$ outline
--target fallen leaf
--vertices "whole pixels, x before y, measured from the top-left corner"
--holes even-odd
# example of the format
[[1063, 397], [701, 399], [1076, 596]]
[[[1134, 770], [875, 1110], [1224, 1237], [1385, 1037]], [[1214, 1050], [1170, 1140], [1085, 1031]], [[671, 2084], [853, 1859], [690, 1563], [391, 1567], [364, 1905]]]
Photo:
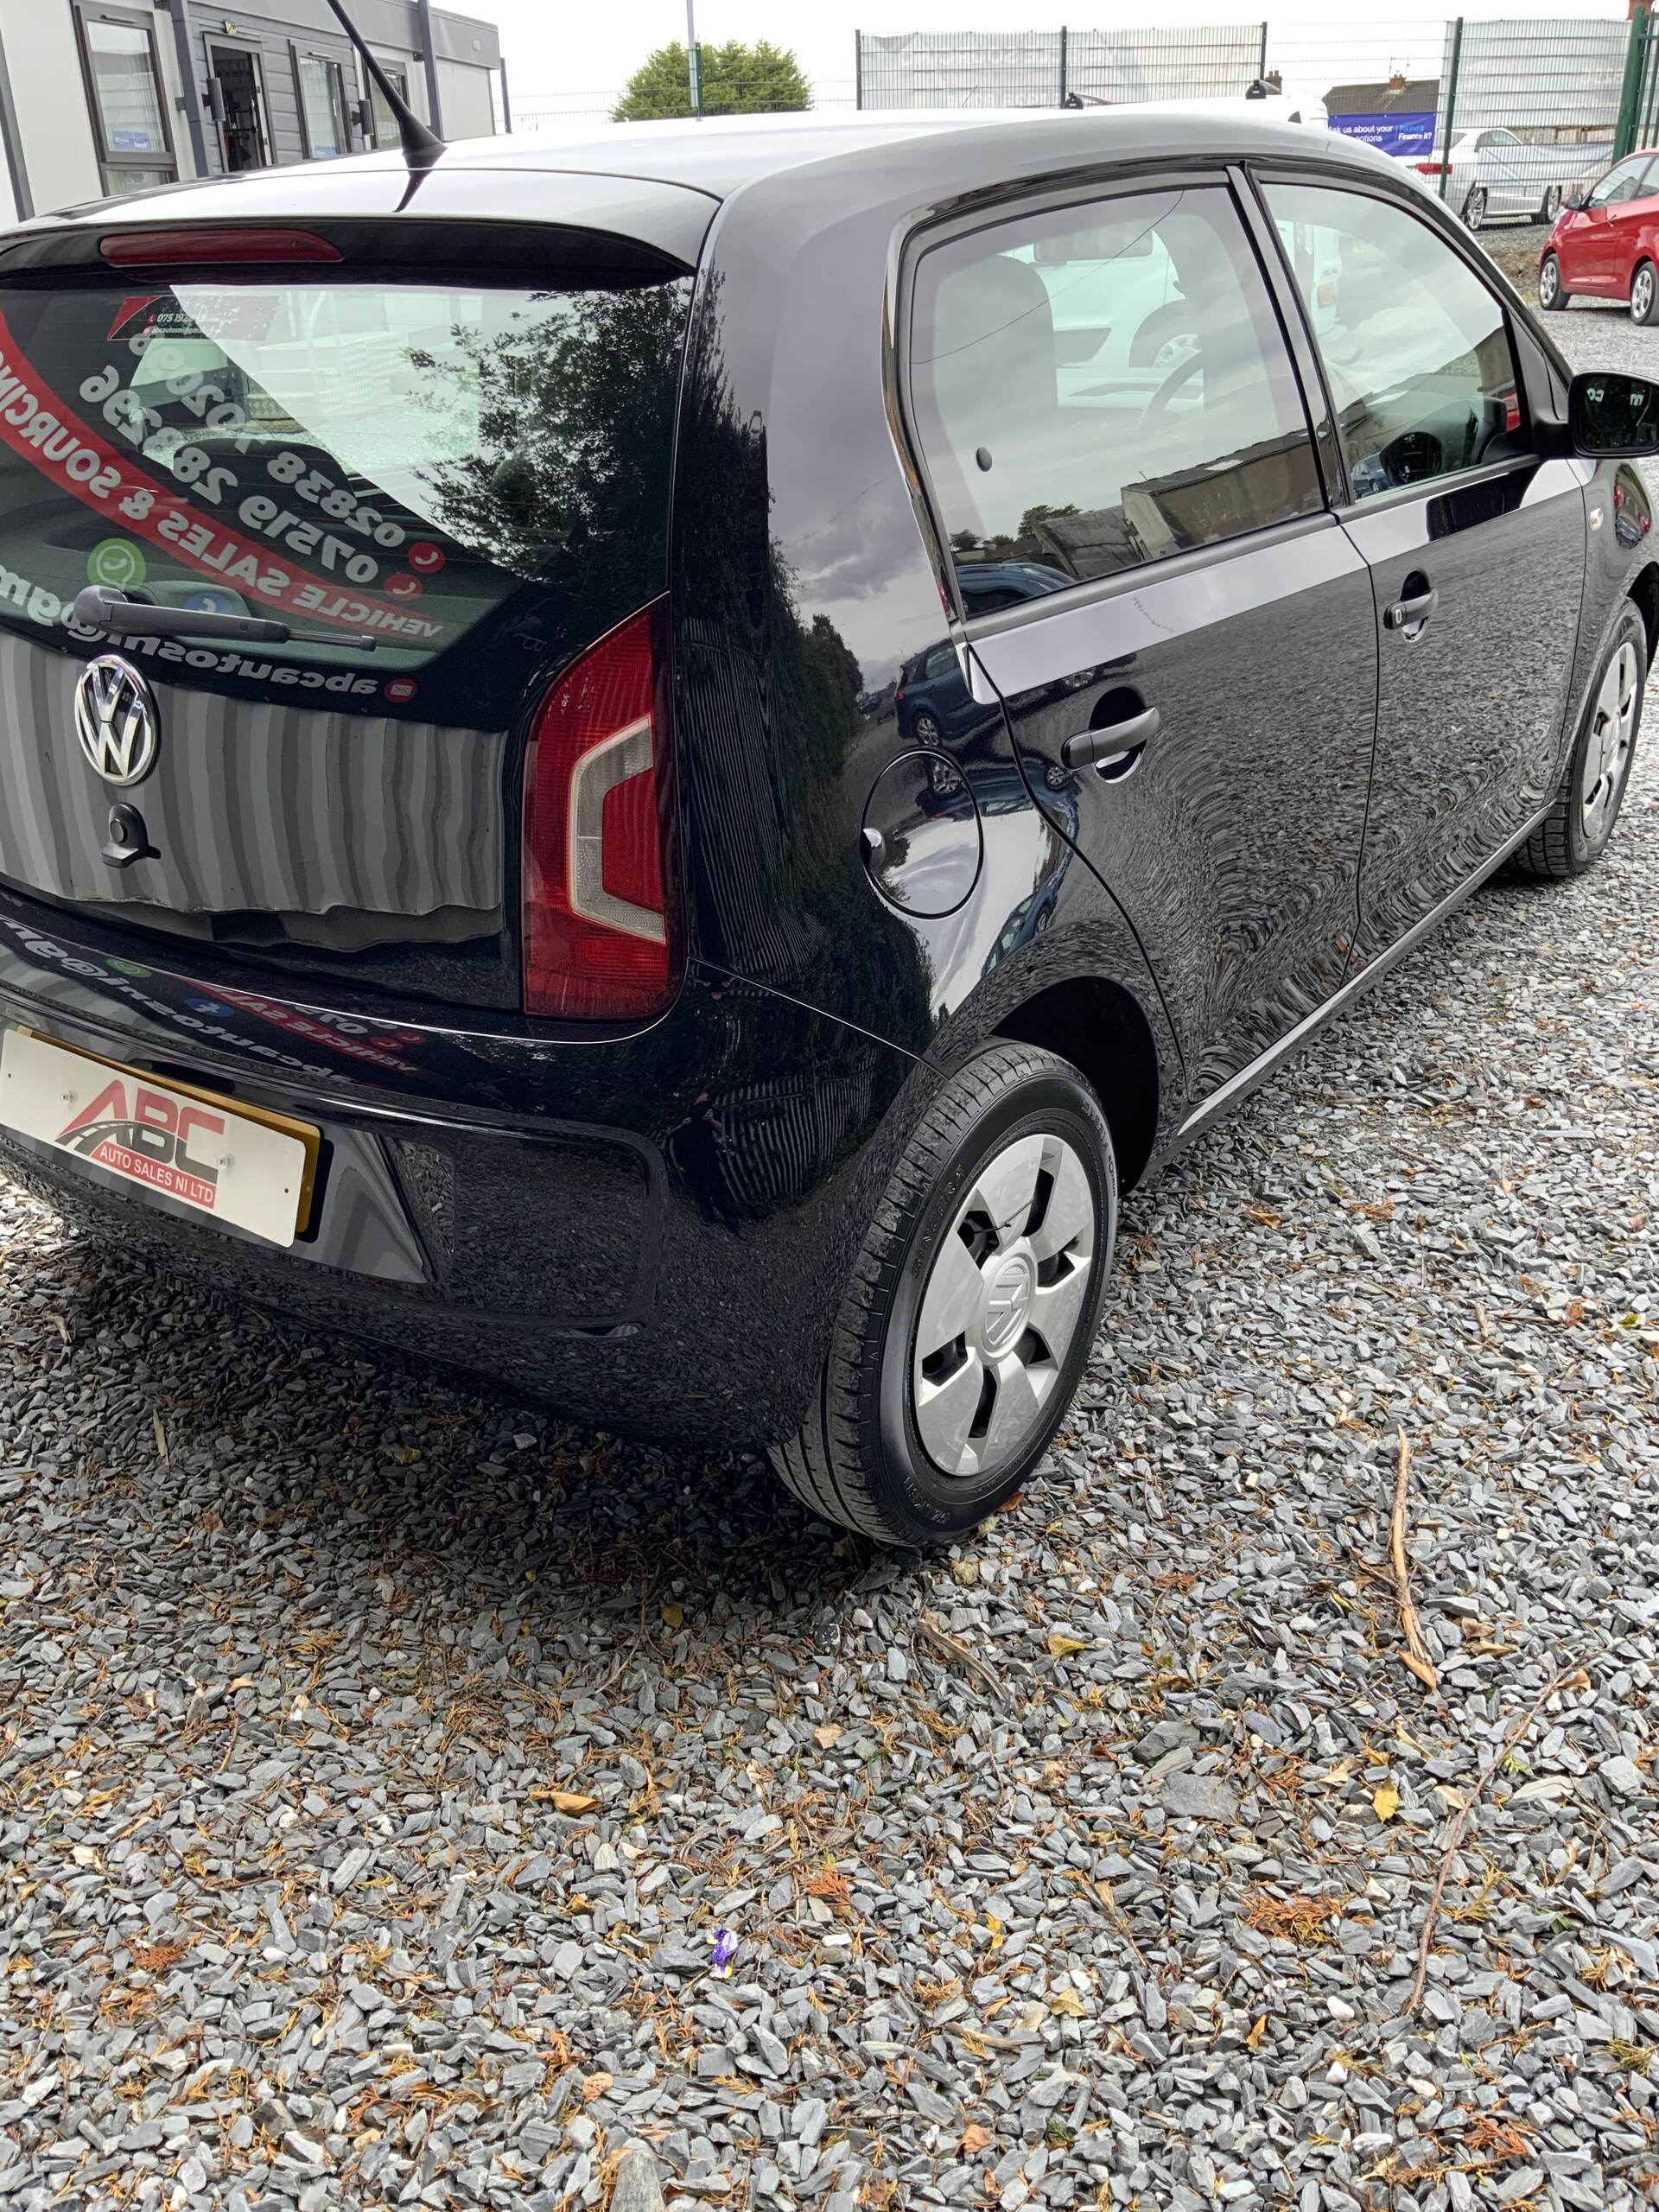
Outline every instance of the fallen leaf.
[[1460, 1810], [1465, 1807], [1466, 1801], [1463, 1791], [1447, 1784], [1436, 1784], [1434, 1794], [1439, 1795], [1449, 1809]]
[[1372, 1797], [1373, 1808], [1379, 1821], [1387, 1821], [1395, 1815], [1402, 1801], [1400, 1791], [1390, 1783], [1385, 1782], [1378, 1787]]
[[840, 1725], [827, 1722], [817, 1727], [814, 1731], [815, 1738], [820, 1746], [826, 1750], [831, 1749], [841, 1739], [843, 1731]]
[[583, 2103], [591, 2103], [605, 2094], [613, 2085], [613, 2077], [610, 2073], [601, 2070], [584, 2077], [582, 2084]]
[[532, 1789], [529, 1794], [533, 1801], [550, 1803], [556, 1811], [568, 1816], [578, 1816], [597, 1810], [600, 1800], [595, 1796], [557, 1788]]
[[1089, 1649], [1086, 1641], [1059, 1630], [1051, 1630], [1046, 1640], [1047, 1649], [1052, 1656], [1058, 1658], [1076, 1655]]
[[661, 1609], [661, 1617], [664, 1624], [673, 1630], [677, 1630], [683, 1625], [683, 1608], [677, 1603], [671, 1601], [664, 1604]]
[[1264, 2014], [1259, 2017], [1246, 2035], [1245, 2039], [1248, 2046], [1253, 2052], [1259, 2050], [1266, 2031], [1268, 2016]]
[[833, 1867], [826, 1866], [818, 1868], [804, 1885], [805, 1893], [835, 1904], [845, 1904], [850, 1900], [850, 1890], [847, 1878]]
[[993, 2139], [990, 2132], [979, 2124], [971, 2122], [964, 2129], [959, 2143], [960, 2155], [965, 2158], [972, 2158], [989, 2145]]
[[1077, 2018], [1084, 2017], [1085, 2008], [1080, 1994], [1073, 1987], [1066, 1986], [1062, 1988], [1050, 1999], [1050, 2010], [1055, 2015], [1065, 2018]]

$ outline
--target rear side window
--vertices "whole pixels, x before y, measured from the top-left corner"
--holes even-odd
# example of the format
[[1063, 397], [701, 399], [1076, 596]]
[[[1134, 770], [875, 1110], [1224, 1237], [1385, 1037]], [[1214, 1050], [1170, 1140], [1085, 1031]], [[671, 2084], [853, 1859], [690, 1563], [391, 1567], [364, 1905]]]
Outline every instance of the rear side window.
[[546, 609], [555, 629], [586, 643], [662, 588], [675, 399], [691, 279], [594, 284], [551, 272], [536, 283], [32, 280], [0, 289], [0, 623], [62, 637], [77, 593], [91, 581], [168, 606], [276, 617], [314, 639], [259, 651], [152, 645], [152, 659], [280, 686], [298, 683], [385, 706], [435, 705], [429, 680], [448, 664], [471, 721], [493, 665], [486, 640], [521, 635], [525, 620]]
[[1141, 194], [1021, 217], [926, 251], [916, 266], [909, 328], [910, 397], [918, 435], [958, 575], [995, 563], [1003, 604], [1241, 535], [1316, 510], [1322, 495], [1300, 397], [1262, 276], [1226, 190], [1205, 187]]
[[1522, 420], [1516, 369], [1502, 306], [1471, 269], [1424, 222], [1407, 209], [1360, 194], [1319, 187], [1273, 185], [1265, 189], [1322, 354], [1356, 499], [1446, 476], [1506, 457]]

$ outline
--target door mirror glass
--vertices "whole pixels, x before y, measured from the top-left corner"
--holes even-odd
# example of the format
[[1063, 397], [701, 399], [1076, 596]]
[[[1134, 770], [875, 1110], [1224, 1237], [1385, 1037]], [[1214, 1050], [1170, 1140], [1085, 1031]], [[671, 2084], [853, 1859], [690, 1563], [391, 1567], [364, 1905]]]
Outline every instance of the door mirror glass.
[[1567, 210], [1573, 212], [1582, 212], [1587, 205], [1587, 196], [1580, 190], [1566, 194], [1563, 204]]
[[1595, 372], [1574, 377], [1570, 389], [1569, 426], [1573, 447], [1579, 454], [1595, 459], [1643, 456], [1659, 454], [1659, 383], [1615, 372]]

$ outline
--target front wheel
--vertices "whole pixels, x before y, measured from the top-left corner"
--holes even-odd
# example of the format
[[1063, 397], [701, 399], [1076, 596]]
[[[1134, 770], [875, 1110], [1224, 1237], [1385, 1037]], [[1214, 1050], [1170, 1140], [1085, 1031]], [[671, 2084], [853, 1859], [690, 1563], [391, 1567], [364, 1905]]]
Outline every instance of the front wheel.
[[1633, 276], [1629, 304], [1629, 313], [1632, 323], [1643, 326], [1652, 324], [1659, 312], [1659, 287], [1653, 262], [1644, 260], [1638, 264]]
[[1548, 252], [1544, 257], [1540, 268], [1537, 291], [1540, 308], [1547, 313], [1566, 309], [1569, 296], [1563, 285], [1559, 261], [1554, 252]]
[[1587, 710], [1550, 814], [1514, 855], [1516, 872], [1538, 880], [1566, 880], [1581, 874], [1602, 856], [1611, 840], [1631, 772], [1641, 718], [1648, 662], [1646, 629], [1639, 611], [1628, 601], [1622, 610], [1604, 654]]
[[772, 1454], [776, 1471], [798, 1498], [824, 1517], [892, 1544], [917, 1547], [950, 1542], [1020, 1488], [1040, 1461], [1065, 1413], [1094, 1340], [1116, 1229], [1118, 1192], [1111, 1140], [1097, 1099], [1071, 1065], [1034, 1046], [999, 1043], [982, 1051], [944, 1084], [916, 1128], [887, 1187], [842, 1300], [816, 1404], [803, 1430]]
[[1464, 206], [1463, 215], [1466, 226], [1472, 232], [1479, 232], [1484, 222], [1487, 211], [1487, 194], [1484, 189], [1477, 188], [1470, 191]]

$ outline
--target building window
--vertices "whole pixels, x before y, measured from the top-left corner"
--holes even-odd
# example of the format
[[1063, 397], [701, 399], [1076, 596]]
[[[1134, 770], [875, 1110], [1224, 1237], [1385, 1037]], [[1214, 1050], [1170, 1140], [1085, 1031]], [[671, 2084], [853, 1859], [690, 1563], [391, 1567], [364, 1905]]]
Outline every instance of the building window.
[[[376, 148], [397, 147], [400, 143], [399, 125], [378, 83], [371, 79], [368, 83]], [[377, 54], [381, 68], [406, 106], [410, 105], [407, 71], [403, 65]]]
[[147, 18], [79, 2], [75, 12], [86, 91], [96, 137], [104, 189], [113, 195], [171, 181], [178, 174], [165, 113], [165, 100], [152, 22]]
[[308, 158], [315, 159], [336, 158], [351, 151], [341, 67], [338, 61], [315, 54], [300, 54], [296, 60], [301, 108]]

